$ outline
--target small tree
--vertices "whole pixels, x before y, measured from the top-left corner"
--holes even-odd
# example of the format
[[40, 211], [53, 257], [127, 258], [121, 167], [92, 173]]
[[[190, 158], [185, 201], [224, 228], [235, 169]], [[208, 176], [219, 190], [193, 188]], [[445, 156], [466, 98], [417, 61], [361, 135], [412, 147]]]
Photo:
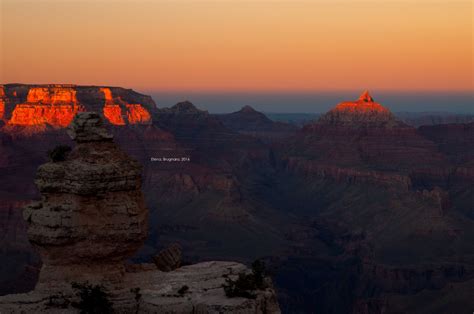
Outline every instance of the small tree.
[[52, 162], [58, 162], [63, 161], [66, 159], [67, 155], [71, 150], [71, 147], [66, 145], [58, 145], [52, 150], [48, 151], [48, 155]]
[[259, 260], [257, 260], [252, 263], [252, 274], [239, 273], [237, 280], [233, 280], [229, 278], [226, 278], [226, 282], [223, 286], [226, 296], [231, 298], [233, 297], [256, 298], [256, 290], [262, 290], [266, 288], [265, 280], [265, 263]]
[[187, 285], [183, 285], [178, 291], [178, 294], [182, 296], [187, 292], [189, 291], [189, 287]]
[[138, 287], [130, 289], [130, 290], [134, 295], [135, 300], [136, 304], [136, 313], [138, 313], [139, 312], [140, 302], [142, 295], [140, 292], [141, 289]]
[[252, 271], [254, 279], [256, 286], [260, 289], [264, 289], [265, 287], [264, 279], [266, 275], [265, 263], [261, 260], [257, 260], [252, 263]]
[[80, 298], [79, 302], [76, 302], [72, 304], [75, 308], [79, 309], [81, 314], [108, 314], [113, 312], [112, 304], [109, 299], [109, 296], [102, 285], [92, 285], [87, 282], [83, 284], [76, 283], [72, 283], [72, 288], [77, 291], [76, 295]]

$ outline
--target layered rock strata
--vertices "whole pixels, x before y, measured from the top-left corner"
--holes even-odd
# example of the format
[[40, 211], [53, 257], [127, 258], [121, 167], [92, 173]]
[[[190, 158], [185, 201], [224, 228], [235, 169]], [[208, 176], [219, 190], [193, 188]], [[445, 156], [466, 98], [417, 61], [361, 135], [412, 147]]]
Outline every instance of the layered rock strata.
[[[151, 269], [128, 273], [123, 284], [131, 289], [109, 291], [109, 297], [116, 312], [123, 313], [236, 313], [247, 314], [280, 313], [275, 291], [269, 288], [258, 293], [255, 299], [240, 298], [227, 298], [222, 287], [226, 278], [236, 279], [239, 273], [249, 271], [244, 265], [232, 262], [219, 262], [211, 261], [183, 267], [175, 271], [163, 272]], [[78, 301], [76, 296], [65, 293], [51, 294], [47, 292], [12, 295], [0, 297], [0, 310], [4, 313], [78, 313], [77, 309], [69, 305]], [[135, 300], [136, 294], [132, 291], [139, 291], [140, 295], [139, 302]]]
[[26, 133], [34, 133], [43, 132], [49, 128], [66, 128], [78, 112], [89, 111], [96, 111], [102, 114], [108, 123], [116, 125], [139, 124], [148, 124], [152, 123], [151, 112], [157, 108], [152, 99], [148, 96], [142, 95], [130, 90], [114, 87], [81, 86], [64, 84], [36, 85], [9, 84], [0, 86], [0, 120], [6, 122], [6, 131], [15, 132], [20, 128], [27, 129]]
[[28, 234], [30, 241], [39, 252], [44, 263], [37, 287], [48, 289], [56, 282], [60, 287], [64, 282], [79, 281], [93, 281], [102, 282], [107, 281], [120, 282], [124, 270], [123, 261], [130, 256], [143, 244], [147, 229], [147, 212], [141, 190], [141, 166], [120, 150], [112, 141], [112, 136], [106, 132], [99, 114], [91, 113], [81, 113], [74, 119], [69, 131], [71, 137], [77, 144], [65, 161], [47, 163], [39, 167], [35, 182], [42, 197], [41, 201], [29, 205], [24, 211], [24, 218], [29, 223]]

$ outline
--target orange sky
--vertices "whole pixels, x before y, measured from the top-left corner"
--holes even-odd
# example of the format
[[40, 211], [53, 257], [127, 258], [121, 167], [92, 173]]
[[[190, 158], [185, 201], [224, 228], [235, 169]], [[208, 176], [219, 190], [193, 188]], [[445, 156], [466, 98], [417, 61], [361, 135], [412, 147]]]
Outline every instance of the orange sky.
[[119, 1], [109, 0], [95, 1], [89, 0], [1, 0], [1, 45], [0, 49], [1, 69], [0, 82], [51, 83], [66, 83], [125, 86], [141, 90], [288, 90], [383, 89], [392, 90], [473, 90], [473, 1], [396, 0], [392, 1], [324, 0], [305, 1], [237, 0], [204, 1], [194, 0]]

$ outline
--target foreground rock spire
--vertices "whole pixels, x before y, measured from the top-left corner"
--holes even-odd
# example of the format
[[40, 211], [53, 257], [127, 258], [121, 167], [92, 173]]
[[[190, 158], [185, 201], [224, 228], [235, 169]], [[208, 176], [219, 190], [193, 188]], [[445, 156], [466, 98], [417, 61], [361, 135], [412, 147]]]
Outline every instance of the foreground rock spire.
[[[248, 292], [252, 297], [236, 297], [224, 291], [223, 285], [240, 276], [250, 276], [247, 266], [233, 262], [207, 262], [179, 268], [179, 262], [172, 256], [173, 265], [165, 265], [169, 259], [159, 255], [155, 260], [155, 264], [124, 264], [142, 245], [147, 234], [148, 213], [141, 190], [141, 166], [118, 148], [105, 128], [99, 114], [91, 112], [78, 113], [69, 127], [68, 133], [77, 144], [72, 151], [63, 146], [58, 146], [50, 155], [53, 160], [39, 167], [35, 182], [41, 194], [41, 200], [30, 205], [24, 211], [24, 217], [28, 223], [28, 238], [40, 254], [43, 264], [35, 290], [25, 294], [17, 294], [0, 297], [0, 313], [159, 313], [280, 313], [271, 281], [265, 277], [254, 290]], [[90, 299], [91, 289], [95, 289], [95, 299]]]
[[91, 112], [77, 114], [69, 128], [68, 133], [77, 144], [64, 161], [50, 162], [39, 167], [35, 182], [42, 196], [42, 200], [31, 205], [24, 210], [24, 216], [29, 225], [28, 235], [31, 242], [41, 255], [43, 266], [37, 287], [51, 288], [73, 281], [105, 282], [118, 283], [123, 279], [124, 267], [124, 260], [134, 254], [136, 250], [142, 246], [147, 233], [147, 219], [148, 213], [141, 190], [141, 166], [129, 157], [114, 144], [111, 136], [106, 130], [99, 115]]

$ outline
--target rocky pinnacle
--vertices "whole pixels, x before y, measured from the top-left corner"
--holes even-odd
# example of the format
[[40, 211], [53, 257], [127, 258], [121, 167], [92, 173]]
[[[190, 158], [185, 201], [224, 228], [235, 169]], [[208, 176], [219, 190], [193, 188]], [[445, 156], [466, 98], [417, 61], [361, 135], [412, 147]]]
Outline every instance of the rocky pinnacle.
[[77, 144], [63, 161], [51, 162], [41, 165], [37, 171], [36, 184], [41, 194], [41, 201], [30, 205], [24, 211], [24, 217], [29, 224], [28, 233], [30, 241], [40, 254], [43, 264], [37, 288], [44, 286], [48, 289], [75, 281], [83, 281], [120, 284], [124, 268], [123, 263], [129, 257], [142, 245], [147, 233], [147, 217], [148, 213], [141, 190], [141, 166], [125, 154], [113, 143], [111, 135], [106, 131], [98, 114], [90, 112], [77, 113], [67, 132]]

